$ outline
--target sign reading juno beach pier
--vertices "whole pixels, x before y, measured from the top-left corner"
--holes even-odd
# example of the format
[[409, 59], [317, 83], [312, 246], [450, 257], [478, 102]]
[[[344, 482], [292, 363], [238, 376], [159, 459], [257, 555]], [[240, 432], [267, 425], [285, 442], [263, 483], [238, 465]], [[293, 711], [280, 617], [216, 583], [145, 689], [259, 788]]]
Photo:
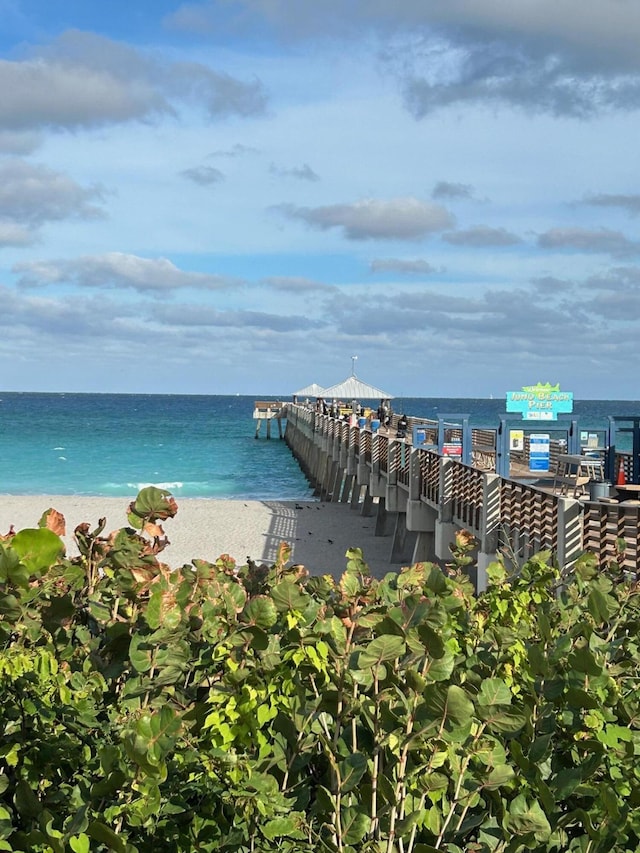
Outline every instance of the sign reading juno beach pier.
[[530, 386], [524, 386], [520, 391], [506, 392], [506, 412], [521, 412], [523, 420], [556, 420], [559, 413], [571, 413], [573, 409], [573, 393], [560, 391], [559, 385], [553, 386], [549, 383]]

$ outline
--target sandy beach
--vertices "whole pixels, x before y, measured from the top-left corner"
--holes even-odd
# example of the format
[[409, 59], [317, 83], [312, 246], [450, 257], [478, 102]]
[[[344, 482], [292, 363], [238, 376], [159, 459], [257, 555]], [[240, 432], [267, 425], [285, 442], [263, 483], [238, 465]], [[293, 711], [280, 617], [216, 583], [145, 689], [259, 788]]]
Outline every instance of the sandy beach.
[[[391, 537], [374, 536], [376, 518], [363, 516], [347, 504], [315, 502], [216, 500], [177, 498], [178, 514], [163, 525], [170, 544], [161, 555], [162, 561], [175, 568], [199, 558], [213, 561], [223, 554], [229, 554], [240, 564], [245, 564], [248, 556], [257, 562], [273, 563], [281, 542], [288, 542], [293, 549], [291, 562], [303, 564], [312, 575], [330, 573], [338, 578], [346, 566], [345, 552], [352, 547], [360, 547], [373, 575], [379, 578], [399, 565], [390, 565]], [[105, 533], [127, 525], [126, 509], [132, 498], [77, 497], [73, 496], [18, 496], [0, 495], [0, 533], [6, 534], [12, 524], [16, 530], [36, 526], [44, 511], [53, 507], [65, 517], [66, 525], [65, 543], [69, 557], [77, 554], [72, 531], [83, 521], [95, 526], [101, 516], [107, 519]]]

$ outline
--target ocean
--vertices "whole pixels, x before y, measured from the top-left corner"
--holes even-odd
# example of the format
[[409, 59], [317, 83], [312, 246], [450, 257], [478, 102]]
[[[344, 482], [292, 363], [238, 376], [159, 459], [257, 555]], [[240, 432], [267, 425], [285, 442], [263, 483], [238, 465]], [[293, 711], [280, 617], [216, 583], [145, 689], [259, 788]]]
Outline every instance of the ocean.
[[[253, 416], [254, 399], [277, 399], [273, 397], [115, 394], [36, 393], [1, 392], [0, 397], [0, 494], [24, 495], [45, 494], [132, 497], [145, 485], [153, 484], [179, 497], [257, 500], [312, 500], [312, 491], [284, 441], [280, 441], [274, 424], [271, 440], [266, 439], [265, 423], [256, 441]], [[437, 419], [439, 415], [469, 414], [471, 426], [496, 428], [505, 409], [505, 399], [404, 398], [391, 401], [395, 412], [427, 419]], [[574, 415], [581, 430], [605, 430], [608, 415], [628, 416], [640, 414], [640, 402], [632, 401], [574, 401]], [[552, 424], [540, 424], [537, 431], [552, 432]]]

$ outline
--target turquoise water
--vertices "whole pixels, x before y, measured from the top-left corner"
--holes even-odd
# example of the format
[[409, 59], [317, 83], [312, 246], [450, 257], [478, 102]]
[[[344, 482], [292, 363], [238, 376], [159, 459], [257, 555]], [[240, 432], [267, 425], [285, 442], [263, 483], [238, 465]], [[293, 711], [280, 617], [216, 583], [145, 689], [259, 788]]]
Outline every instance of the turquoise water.
[[253, 397], [153, 395], [25, 394], [2, 393], [0, 405], [0, 492], [12, 494], [60, 494], [130, 496], [149, 483], [168, 489], [174, 496], [249, 499], [301, 499], [310, 497], [309, 485], [283, 440], [254, 439]]
[[[174, 496], [265, 500], [276, 499], [299, 500], [313, 497], [307, 482], [284, 441], [279, 441], [274, 427], [271, 440], [266, 440], [264, 424], [261, 437], [256, 441], [253, 414], [254, 397], [240, 396], [69, 394], [44, 394], [0, 392], [0, 493], [25, 495], [52, 494], [107, 496], [134, 496], [141, 487], [150, 483], [170, 490]], [[505, 400], [407, 398], [391, 401], [396, 412], [434, 420], [440, 414], [461, 413], [470, 415], [472, 426], [495, 428]], [[607, 415], [640, 415], [640, 402], [576, 401], [574, 411], [581, 429], [605, 428]], [[547, 426], [539, 425], [538, 431], [550, 432]]]

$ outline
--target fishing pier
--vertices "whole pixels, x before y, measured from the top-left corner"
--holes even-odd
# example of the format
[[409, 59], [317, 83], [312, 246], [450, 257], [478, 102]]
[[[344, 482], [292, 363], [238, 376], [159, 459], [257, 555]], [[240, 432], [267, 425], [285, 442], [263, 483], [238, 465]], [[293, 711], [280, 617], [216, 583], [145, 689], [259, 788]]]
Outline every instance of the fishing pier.
[[533, 478], [526, 465], [532, 449], [526, 438], [507, 471], [495, 430], [470, 429], [467, 423], [447, 432], [445, 444], [438, 433], [443, 424], [423, 424], [425, 441], [420, 445], [396, 436], [395, 419], [389, 430], [371, 429], [371, 424], [331, 417], [299, 404], [286, 403], [285, 440], [320, 499], [340, 502], [365, 515], [375, 516], [375, 535], [388, 538], [389, 563], [407, 565], [422, 561], [447, 562], [458, 531], [468, 530], [478, 541], [476, 590], [486, 589], [486, 567], [500, 556], [518, 566], [540, 551], [549, 551], [559, 566], [569, 570], [583, 551], [593, 552], [601, 566], [616, 559], [629, 574], [640, 571], [640, 501], [629, 485], [625, 491], [622, 481], [629, 482], [639, 463], [634, 454], [612, 454], [606, 465], [617, 472], [619, 489], [591, 488], [591, 476], [580, 472], [580, 455], [563, 452], [562, 445], [551, 446], [551, 470], [546, 477]]

